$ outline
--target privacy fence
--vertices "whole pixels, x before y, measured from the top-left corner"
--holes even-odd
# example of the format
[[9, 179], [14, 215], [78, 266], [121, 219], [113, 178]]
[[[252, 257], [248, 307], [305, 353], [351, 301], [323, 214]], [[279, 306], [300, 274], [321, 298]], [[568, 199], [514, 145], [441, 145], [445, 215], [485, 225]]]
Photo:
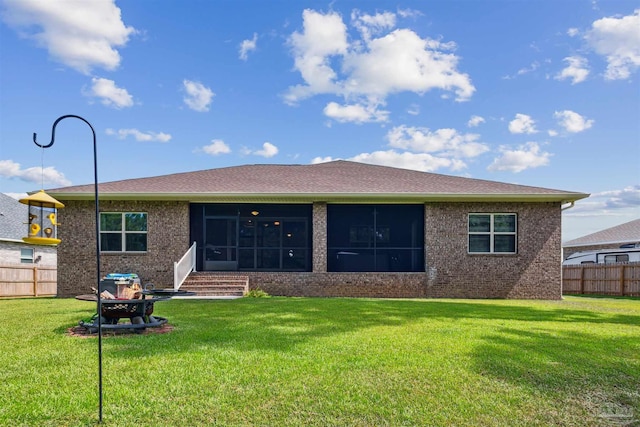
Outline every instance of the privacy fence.
[[14, 264], [0, 264], [0, 297], [17, 297], [40, 296], [55, 296], [57, 292], [57, 267], [53, 266], [41, 266]]
[[563, 266], [563, 294], [583, 294], [623, 296], [640, 296], [640, 263], [624, 263], [622, 264], [585, 264], [579, 265]]

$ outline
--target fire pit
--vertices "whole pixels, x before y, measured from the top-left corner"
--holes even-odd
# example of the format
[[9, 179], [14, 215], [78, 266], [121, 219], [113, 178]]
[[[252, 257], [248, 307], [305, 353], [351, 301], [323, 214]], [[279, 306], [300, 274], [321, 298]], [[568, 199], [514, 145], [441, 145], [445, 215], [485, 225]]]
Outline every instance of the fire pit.
[[[145, 290], [125, 287], [121, 281], [105, 279], [100, 282], [101, 302], [102, 329], [128, 329], [140, 332], [147, 328], [159, 327], [167, 323], [168, 319], [158, 316], [153, 316], [154, 303], [169, 300], [172, 296], [194, 294], [189, 292], [169, 290], [155, 290], [152, 284], [145, 285]], [[81, 320], [78, 325], [84, 327], [91, 333], [98, 333], [99, 323], [98, 313], [95, 313], [89, 322]], [[96, 303], [99, 298], [97, 294], [76, 295], [76, 299]], [[129, 319], [129, 322], [120, 323], [120, 319]], [[128, 296], [123, 298], [122, 294]]]
[[[150, 297], [144, 295], [139, 299], [103, 299], [101, 303], [102, 307], [102, 329], [138, 329], [143, 330], [148, 327], [157, 327], [167, 323], [167, 319], [159, 316], [152, 316], [155, 302], [169, 300], [169, 297]], [[98, 332], [98, 315], [96, 312], [88, 323], [81, 320], [78, 325], [86, 327], [92, 333]], [[97, 303], [97, 294], [78, 295], [75, 299]], [[118, 323], [122, 319], [126, 319], [130, 319], [130, 323]]]

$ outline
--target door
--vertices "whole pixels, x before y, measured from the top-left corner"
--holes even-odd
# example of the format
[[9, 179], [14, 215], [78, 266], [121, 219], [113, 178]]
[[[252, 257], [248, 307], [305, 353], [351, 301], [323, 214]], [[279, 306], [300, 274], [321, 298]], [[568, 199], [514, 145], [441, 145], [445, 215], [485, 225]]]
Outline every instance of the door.
[[237, 217], [206, 217], [204, 229], [204, 271], [235, 271], [238, 269], [237, 256], [237, 245], [238, 223]]

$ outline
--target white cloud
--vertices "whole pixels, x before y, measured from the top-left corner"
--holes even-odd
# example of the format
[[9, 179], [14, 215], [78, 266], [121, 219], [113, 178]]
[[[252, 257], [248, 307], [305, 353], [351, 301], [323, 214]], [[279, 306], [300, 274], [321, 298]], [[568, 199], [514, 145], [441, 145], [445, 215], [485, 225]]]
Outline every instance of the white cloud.
[[621, 190], [604, 191], [606, 192], [595, 193], [590, 197], [594, 198], [600, 198], [604, 199], [603, 204], [606, 209], [616, 209], [634, 207], [640, 207], [640, 185], [636, 185], [627, 187]]
[[552, 129], [548, 130], [548, 135], [552, 137], [554, 137], [558, 135], [558, 132], [555, 130]]
[[384, 110], [378, 110], [376, 105], [370, 105], [366, 106], [357, 104], [349, 105], [340, 105], [335, 102], [329, 102], [323, 111], [326, 116], [340, 122], [351, 122], [359, 124], [370, 122], [384, 122], [388, 121], [389, 112]]
[[119, 109], [133, 106], [134, 104], [133, 98], [126, 89], [117, 87], [114, 81], [107, 79], [94, 77], [92, 80], [92, 84], [91, 89], [82, 93], [87, 96], [100, 98], [103, 105], [114, 108]]
[[581, 132], [588, 129], [592, 127], [594, 120], [590, 119], [587, 119], [579, 114], [570, 110], [565, 110], [563, 111], [556, 111], [554, 114], [554, 118], [558, 120], [558, 124], [564, 128], [567, 132], [576, 133]]
[[131, 34], [136, 32], [135, 28], [126, 26], [121, 19], [121, 12], [113, 0], [76, 1], [71, 3], [67, 1], [57, 0], [40, 1], [36, 0], [5, 0], [3, 4], [4, 8], [3, 19], [8, 25], [16, 29], [22, 37], [31, 39], [47, 50], [53, 59], [85, 74], [89, 74], [94, 67], [113, 70], [119, 66], [121, 58], [117, 48], [125, 46]]
[[306, 85], [298, 85], [290, 88], [285, 97], [287, 103], [292, 104], [319, 93], [332, 93], [338, 91], [338, 87], [334, 81], [337, 76], [331, 67], [329, 61], [332, 56], [346, 54], [348, 48], [346, 27], [338, 13], [332, 12], [325, 15], [306, 8], [303, 13], [303, 33], [294, 32], [289, 39], [295, 59], [294, 67], [299, 71]]
[[213, 91], [199, 82], [184, 79], [183, 82], [183, 88], [187, 95], [182, 99], [190, 109], [200, 112], [207, 112], [214, 96]]
[[276, 155], [279, 151], [277, 147], [269, 142], [265, 142], [262, 146], [262, 149], [253, 151], [245, 148], [243, 151], [246, 154], [248, 154], [270, 158]]
[[48, 167], [44, 168], [38, 167], [33, 167], [25, 169], [22, 169], [20, 164], [10, 160], [0, 160], [0, 176], [6, 178], [16, 178], [23, 181], [33, 183], [42, 183], [43, 181], [48, 184], [64, 186], [71, 185], [71, 181], [66, 178], [63, 173], [59, 172], [53, 167]]
[[407, 112], [408, 114], [413, 115], [419, 115], [420, 111], [420, 106], [417, 104], [412, 104], [408, 107]]
[[436, 40], [420, 38], [415, 32], [407, 29], [397, 29], [383, 37], [374, 39], [367, 43], [367, 50], [360, 52], [354, 52], [344, 58], [343, 69], [348, 75], [343, 88], [349, 94], [372, 96], [383, 98], [390, 94], [407, 91], [421, 94], [433, 89], [455, 92], [457, 101], [466, 101], [471, 97], [475, 90], [467, 74], [460, 73], [456, 70], [459, 57], [449, 52], [455, 48], [455, 43], [444, 43]]
[[506, 146], [500, 147], [501, 156], [495, 159], [491, 165], [486, 169], [490, 171], [508, 171], [518, 173], [528, 169], [544, 166], [548, 165], [551, 154], [547, 152], [541, 152], [540, 148], [536, 142], [529, 142], [512, 151]]
[[588, 76], [590, 71], [588, 67], [588, 60], [580, 56], [571, 56], [563, 59], [568, 65], [559, 73], [554, 78], [558, 80], [572, 79], [572, 84], [576, 84], [584, 81]]
[[231, 152], [230, 148], [223, 140], [217, 139], [213, 139], [209, 145], [202, 147], [202, 151], [208, 154], [212, 155], [227, 154]]
[[460, 170], [467, 166], [462, 159], [473, 158], [489, 150], [488, 145], [478, 142], [479, 134], [460, 134], [454, 129], [439, 129], [433, 132], [427, 128], [415, 127], [409, 127], [402, 125], [393, 128], [386, 135], [390, 147], [405, 150], [405, 153], [398, 153], [392, 150], [387, 152], [377, 152], [379, 157], [383, 153], [396, 161], [401, 158], [403, 162], [420, 163], [419, 170], [434, 170], [440, 167], [447, 167], [453, 170]]
[[394, 28], [396, 24], [396, 15], [389, 12], [378, 13], [374, 15], [365, 14], [356, 9], [351, 14], [352, 25], [361, 33], [364, 40], [368, 41], [373, 36], [381, 33], [386, 30]]
[[536, 61], [535, 61], [528, 67], [523, 68], [519, 70], [518, 69], [517, 75], [522, 75], [527, 74], [536, 70], [540, 67], [540, 63]]
[[477, 115], [473, 115], [469, 120], [467, 123], [467, 126], [470, 127], [476, 127], [485, 122], [485, 119], [482, 117]]
[[243, 40], [240, 45], [239, 58], [242, 60], [246, 61], [248, 58], [248, 53], [256, 50], [257, 42], [257, 33], [255, 33], [254, 32], [252, 40]]
[[[467, 165], [459, 160], [435, 156], [425, 153], [398, 152], [394, 150], [389, 150], [385, 151], [377, 151], [370, 153], [362, 153], [350, 158], [346, 159], [351, 161], [415, 170], [426, 172], [433, 172], [442, 168], [448, 168], [455, 171], [464, 169]], [[331, 157], [317, 157], [312, 160], [313, 164], [328, 162], [334, 160], [338, 160]]]
[[172, 137], [171, 135], [166, 133], [149, 131], [145, 132], [140, 131], [137, 129], [122, 129], [116, 130], [108, 128], [106, 131], [106, 134], [116, 136], [120, 139], [125, 139], [129, 136], [133, 136], [136, 141], [145, 142], [160, 142], [164, 143], [170, 141]]
[[432, 172], [442, 168], [447, 168], [454, 171], [458, 171], [466, 168], [466, 164], [460, 160], [434, 156], [427, 153], [423, 153], [397, 152], [393, 150], [379, 151], [371, 153], [362, 153], [349, 159], [358, 162], [373, 164], [417, 170], [427, 172]]
[[605, 191], [591, 194], [589, 198], [580, 202], [572, 209], [568, 211], [568, 216], [583, 217], [587, 217], [596, 216], [601, 219], [604, 216], [630, 216], [629, 220], [637, 219], [640, 214], [640, 185], [632, 185], [621, 189]]
[[413, 31], [406, 29], [396, 29], [386, 34], [381, 34], [395, 26], [395, 16], [387, 12], [374, 15], [366, 15], [356, 11], [353, 16], [353, 24], [361, 33], [361, 39], [348, 38], [347, 28], [340, 15], [334, 12], [324, 14], [308, 9], [303, 12], [303, 33], [294, 32], [289, 39], [294, 59], [294, 67], [300, 74], [305, 83], [290, 87], [283, 97], [290, 105], [317, 94], [330, 94], [343, 97], [353, 103], [353, 99], [363, 98], [370, 102], [382, 103], [389, 94], [407, 91], [422, 94], [434, 88], [455, 93], [457, 101], [467, 101], [476, 90], [467, 74], [460, 73], [457, 69], [459, 57], [452, 53], [456, 46], [453, 42], [448, 43], [421, 37]]
[[510, 132], [514, 134], [521, 134], [523, 133], [528, 134], [532, 134], [538, 132], [535, 128], [535, 122], [530, 116], [523, 114], [517, 113], [514, 120], [510, 122], [508, 127]]
[[418, 10], [412, 9], [406, 8], [408, 9], [398, 9], [397, 12], [400, 17], [405, 18], [413, 18], [421, 16], [425, 15], [424, 14]]
[[577, 28], [572, 28], [574, 27], [567, 29], [567, 35], [571, 37], [574, 37], [578, 35], [579, 33], [579, 29]]
[[327, 157], [316, 157], [312, 159], [311, 164], [315, 164], [322, 163], [330, 162], [334, 160], [338, 160], [340, 159], [336, 158], [335, 159], [330, 156], [325, 156]]
[[589, 45], [600, 55], [604, 56], [608, 64], [604, 79], [611, 80], [626, 79], [630, 77], [631, 73], [640, 68], [640, 9], [636, 9], [633, 14], [620, 17], [606, 17], [593, 22], [592, 27], [587, 33], [585, 37]]

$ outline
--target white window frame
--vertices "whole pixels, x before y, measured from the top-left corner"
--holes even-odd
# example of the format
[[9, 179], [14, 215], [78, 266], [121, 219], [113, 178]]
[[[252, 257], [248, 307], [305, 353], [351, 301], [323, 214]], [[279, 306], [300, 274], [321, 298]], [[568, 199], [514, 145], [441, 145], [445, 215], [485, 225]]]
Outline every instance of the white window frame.
[[[35, 252], [33, 248], [21, 248], [20, 251], [20, 262], [25, 264], [28, 263], [33, 264], [35, 259]], [[31, 253], [30, 257], [23, 254], [23, 251], [30, 251]]]
[[[467, 235], [467, 248], [468, 254], [474, 255], [479, 254], [484, 255], [488, 254], [495, 255], [510, 255], [517, 254], [518, 248], [518, 218], [516, 213], [502, 212], [475, 212], [468, 214], [467, 223], [468, 232]], [[490, 239], [490, 243], [489, 252], [472, 252], [470, 249], [469, 239], [471, 235], [489, 235]], [[495, 252], [495, 236], [506, 235], [514, 236], [514, 252]], [[514, 226], [514, 231], [506, 232], [498, 232], [494, 230], [495, 216], [501, 216], [499, 215], [505, 216], [506, 215], [515, 217]], [[475, 215], [490, 216], [490, 230], [481, 232], [470, 231], [470, 218]]]
[[[101, 253], [146, 253], [148, 250], [148, 238], [147, 241], [147, 247], [145, 251], [137, 251], [127, 250], [126, 245], [126, 234], [148, 234], [148, 212], [132, 212], [128, 211], [126, 212], [100, 212], [100, 215], [105, 214], [115, 215], [116, 214], [121, 216], [121, 230], [117, 231], [103, 231], [100, 227], [100, 246], [101, 248], [102, 236], [104, 234], [117, 234], [121, 235], [121, 251], [112, 251], [100, 250]], [[126, 214], [145, 214], [146, 220], [147, 230], [143, 231], [126, 231]]]

